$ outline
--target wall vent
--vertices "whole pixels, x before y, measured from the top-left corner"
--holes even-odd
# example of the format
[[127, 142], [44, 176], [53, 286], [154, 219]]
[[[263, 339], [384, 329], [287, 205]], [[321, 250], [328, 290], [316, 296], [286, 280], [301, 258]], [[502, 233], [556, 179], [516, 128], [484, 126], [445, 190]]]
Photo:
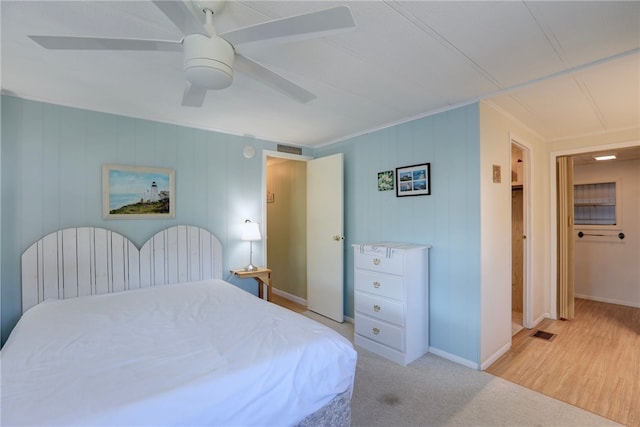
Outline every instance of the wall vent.
[[302, 153], [302, 148], [298, 147], [284, 145], [282, 144], [278, 144], [277, 147], [277, 151], [292, 154], [301, 155]]

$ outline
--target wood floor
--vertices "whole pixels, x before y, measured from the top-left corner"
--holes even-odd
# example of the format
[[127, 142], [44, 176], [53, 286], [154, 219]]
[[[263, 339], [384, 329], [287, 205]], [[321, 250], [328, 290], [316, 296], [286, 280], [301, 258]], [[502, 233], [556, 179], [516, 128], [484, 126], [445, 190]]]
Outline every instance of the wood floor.
[[290, 300], [277, 294], [273, 293], [271, 297], [271, 302], [299, 313], [305, 312], [307, 309], [307, 307]]
[[[592, 412], [627, 426], [640, 427], [640, 308], [636, 308], [579, 299], [575, 300], [575, 319], [568, 321], [545, 319], [533, 330], [524, 329], [513, 337], [511, 349], [485, 371], [533, 390]], [[553, 340], [549, 341], [531, 336], [537, 329], [556, 334]]]

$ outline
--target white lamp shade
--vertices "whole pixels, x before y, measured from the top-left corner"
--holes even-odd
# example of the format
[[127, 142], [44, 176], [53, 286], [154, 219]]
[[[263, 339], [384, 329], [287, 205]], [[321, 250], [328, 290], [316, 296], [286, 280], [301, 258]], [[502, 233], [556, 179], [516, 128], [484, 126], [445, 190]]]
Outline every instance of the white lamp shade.
[[261, 235], [258, 223], [252, 222], [245, 222], [242, 231], [241, 240], [246, 241], [257, 241], [261, 240]]

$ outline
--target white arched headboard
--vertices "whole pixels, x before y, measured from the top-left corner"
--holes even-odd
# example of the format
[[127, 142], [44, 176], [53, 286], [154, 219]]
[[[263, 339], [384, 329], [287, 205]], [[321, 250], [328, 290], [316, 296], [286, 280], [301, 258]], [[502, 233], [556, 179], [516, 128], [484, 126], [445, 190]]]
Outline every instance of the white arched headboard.
[[124, 236], [102, 228], [86, 227], [64, 229], [47, 235], [30, 246], [22, 255], [22, 305], [23, 311], [49, 298], [61, 299], [116, 292], [144, 287], [223, 277], [222, 266], [222, 249], [219, 240], [207, 230], [198, 227], [181, 225], [162, 230], [149, 239], [140, 250]]
[[140, 287], [178, 283], [223, 277], [222, 268], [222, 248], [218, 239], [207, 230], [192, 226], [176, 226], [158, 232], [145, 243], [140, 250]]

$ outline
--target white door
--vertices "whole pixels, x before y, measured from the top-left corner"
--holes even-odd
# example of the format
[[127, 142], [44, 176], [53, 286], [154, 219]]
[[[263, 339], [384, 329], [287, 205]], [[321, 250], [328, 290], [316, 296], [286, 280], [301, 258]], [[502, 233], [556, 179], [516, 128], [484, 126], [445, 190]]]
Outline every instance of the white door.
[[307, 309], [339, 322], [343, 322], [344, 302], [343, 271], [343, 255], [344, 251], [343, 236], [343, 154], [339, 153], [334, 155], [307, 161]]

